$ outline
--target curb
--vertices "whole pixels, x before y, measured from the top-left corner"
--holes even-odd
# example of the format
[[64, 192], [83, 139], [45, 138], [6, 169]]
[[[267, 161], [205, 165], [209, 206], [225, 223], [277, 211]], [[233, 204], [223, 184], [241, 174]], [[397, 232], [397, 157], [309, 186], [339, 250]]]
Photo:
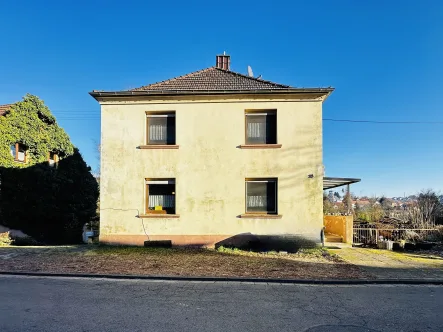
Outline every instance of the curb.
[[0, 271], [0, 275], [13, 276], [46, 277], [69, 278], [111, 279], [124, 280], [145, 280], [168, 281], [184, 281], [217, 282], [231, 282], [260, 283], [291, 284], [308, 284], [331, 285], [415, 285], [443, 285], [443, 279], [324, 279], [276, 279], [229, 277], [203, 277], [169, 276], [139, 275], [98, 274], [72, 273], [14, 272]]

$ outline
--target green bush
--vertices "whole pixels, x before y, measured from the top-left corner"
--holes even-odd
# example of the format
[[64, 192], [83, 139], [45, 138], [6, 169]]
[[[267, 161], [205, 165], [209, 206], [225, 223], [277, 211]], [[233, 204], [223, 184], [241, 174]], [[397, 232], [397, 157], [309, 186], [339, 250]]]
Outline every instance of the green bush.
[[[59, 127], [54, 117], [47, 106], [36, 96], [28, 94], [22, 100], [12, 105], [6, 116], [0, 116], [0, 166], [4, 167], [23, 168], [48, 161], [48, 152], [56, 152], [62, 157], [72, 155], [74, 151], [74, 147], [70, 141], [69, 137], [63, 129]], [[10, 153], [10, 146], [16, 143], [21, 143], [28, 147], [27, 159], [27, 163], [16, 163]]]
[[438, 225], [440, 226], [436, 226], [437, 232], [436, 236], [436, 240], [439, 241], [443, 242], [443, 225]]
[[36, 246], [41, 245], [41, 243], [29, 236], [25, 236], [27, 237], [16, 237], [12, 240], [12, 244], [16, 246]]
[[82, 228], [84, 224], [88, 222], [95, 216], [98, 196], [98, 185], [89, 168], [83, 160], [79, 152], [75, 150], [73, 155], [61, 160], [58, 165], [57, 169], [50, 167], [45, 163], [26, 168], [0, 168], [2, 187], [2, 199], [0, 203], [3, 223], [7, 227], [21, 230], [38, 241], [57, 244], [76, 243], [81, 242]]
[[10, 236], [9, 232], [3, 232], [5, 233], [0, 233], [0, 247], [4, 246], [8, 246], [12, 244], [12, 240]]
[[[36, 96], [26, 95], [22, 101], [15, 104], [6, 116], [0, 117], [0, 219], [5, 226], [23, 231], [38, 242], [59, 244], [78, 243], [82, 240], [82, 227], [96, 215], [98, 195], [98, 185], [78, 150], [74, 148], [64, 130], [58, 126], [48, 108]], [[15, 142], [19, 142], [28, 146], [29, 158], [28, 163], [19, 163], [15, 162], [9, 151], [9, 146]], [[49, 167], [48, 162], [48, 151], [56, 151], [61, 158], [56, 167]]]

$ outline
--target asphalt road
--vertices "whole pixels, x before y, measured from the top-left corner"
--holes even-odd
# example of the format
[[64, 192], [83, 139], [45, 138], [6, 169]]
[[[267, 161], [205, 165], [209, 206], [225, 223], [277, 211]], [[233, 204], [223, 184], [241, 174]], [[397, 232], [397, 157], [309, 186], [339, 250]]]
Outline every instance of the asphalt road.
[[197, 332], [260, 331], [358, 332], [369, 331], [443, 331], [443, 286], [372, 285], [348, 286], [296, 285], [198, 282], [164, 282], [156, 281], [65, 278], [14, 277], [0, 276], [0, 332], [21, 331], [42, 331], [49, 332], [72, 331], [78, 332], [95, 331], [190, 331]]

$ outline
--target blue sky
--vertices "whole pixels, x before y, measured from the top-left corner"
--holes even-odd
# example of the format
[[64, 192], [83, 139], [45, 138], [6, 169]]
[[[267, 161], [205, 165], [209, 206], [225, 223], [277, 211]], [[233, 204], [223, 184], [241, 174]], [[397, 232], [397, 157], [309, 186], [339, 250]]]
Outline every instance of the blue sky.
[[[334, 86], [336, 90], [324, 104], [324, 118], [385, 121], [443, 121], [441, 94], [443, 87], [443, 1], [314, 1], [186, 1], [47, 1], [15, 1], [0, 1], [2, 16], [0, 34], [0, 104], [17, 101], [28, 92], [39, 96], [45, 101], [93, 169], [98, 164], [94, 144], [100, 140], [99, 104], [87, 94], [92, 90], [120, 90], [140, 86], [214, 65], [216, 54], [225, 51], [232, 56], [232, 70], [245, 73], [248, 65], [265, 79], [300, 87]], [[324, 160], [327, 176], [358, 177], [363, 181], [352, 188], [356, 195], [382, 195], [395, 196], [412, 194], [424, 188], [442, 189], [443, 142], [443, 124], [379, 124], [332, 122], [324, 121]]]

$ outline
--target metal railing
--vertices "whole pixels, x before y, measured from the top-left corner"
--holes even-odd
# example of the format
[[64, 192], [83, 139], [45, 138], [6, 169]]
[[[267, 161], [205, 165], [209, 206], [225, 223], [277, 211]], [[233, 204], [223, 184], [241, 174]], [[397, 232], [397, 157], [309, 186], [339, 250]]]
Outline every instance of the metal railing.
[[406, 229], [402, 228], [390, 229], [381, 229], [373, 227], [353, 227], [353, 244], [373, 245], [377, 245], [378, 242], [386, 240], [395, 241], [407, 240], [412, 241], [433, 241], [438, 238], [439, 231], [436, 229]]

